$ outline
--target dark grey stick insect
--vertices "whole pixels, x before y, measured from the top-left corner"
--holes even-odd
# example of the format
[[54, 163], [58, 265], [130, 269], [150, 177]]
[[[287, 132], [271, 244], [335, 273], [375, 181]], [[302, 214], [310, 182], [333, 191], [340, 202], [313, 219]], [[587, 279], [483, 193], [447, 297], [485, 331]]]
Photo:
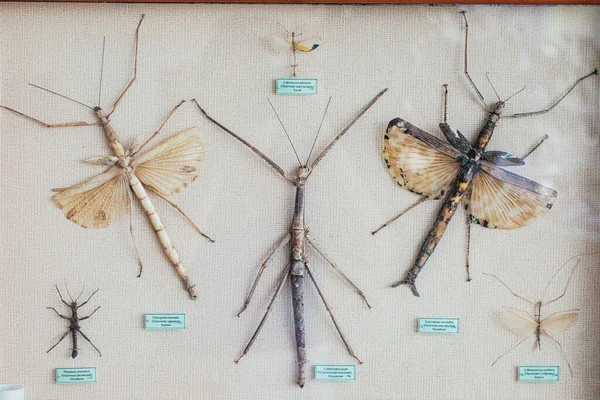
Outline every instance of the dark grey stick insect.
[[78, 317], [78, 310], [89, 302], [89, 301], [99, 290], [94, 291], [85, 302], [78, 304], [77, 302], [83, 293], [83, 289], [79, 295], [74, 301], [67, 287], [67, 292], [71, 300], [71, 304], [65, 301], [62, 296], [57, 285], [55, 286], [61, 300], [71, 311], [71, 317], [59, 313], [54, 307], [47, 307], [47, 309], [51, 309], [60, 317], [70, 321], [70, 325], [68, 330], [64, 334], [47, 352], [48, 353], [56, 347], [60, 342], [66, 338], [69, 333], [71, 333], [73, 345], [71, 356], [72, 358], [76, 358], [78, 354], [78, 339], [77, 334], [80, 334], [85, 340], [89, 342], [96, 351], [102, 356], [101, 352], [81, 330], [80, 327], [79, 322], [90, 318], [100, 307], [99, 305], [90, 315], [83, 317]]
[[[371, 308], [364, 294], [317, 245], [311, 236], [305, 222], [305, 204], [304, 199], [306, 182], [316, 166], [338, 141], [388, 89], [384, 89], [341, 131], [313, 161], [309, 163], [312, 149], [305, 163], [301, 162], [289, 136], [274, 108], [273, 109], [297, 157], [299, 165], [295, 178], [291, 178], [286, 175], [282, 168], [256, 148], [207, 114], [196, 102], [201, 112], [212, 122], [248, 147], [275, 169], [282, 177], [296, 187], [296, 194], [294, 210], [290, 231], [280, 241], [263, 262], [241, 309], [238, 314], [238, 318], [249, 304], [264, 270], [274, 253], [280, 248], [291, 242], [291, 253], [290, 262], [283, 271], [278, 287], [273, 295], [265, 313], [256, 330], [241, 355], [236, 359], [236, 363], [248, 352], [265, 323], [275, 300], [288, 277], [290, 277], [295, 326], [295, 335], [297, 350], [298, 376], [297, 383], [302, 389], [305, 383], [305, 366], [307, 362], [306, 353], [303, 293], [304, 276], [306, 272], [314, 285], [333, 322], [337, 331], [349, 354], [362, 364], [361, 360], [356, 356], [342, 332], [324, 295], [316, 282], [312, 267], [307, 257], [306, 242], [322, 256], [327, 262], [363, 299], [369, 308]], [[329, 105], [328, 101], [320, 126], [313, 143], [313, 150]]]
[[[523, 90], [522, 89], [505, 100], [501, 100], [493, 86], [498, 100], [492, 108], [488, 108], [484, 98], [468, 73], [467, 64], [468, 23], [463, 10], [465, 25], [464, 73], [489, 114], [473, 146], [459, 130], [451, 128], [446, 122], [447, 84], [444, 117], [444, 121], [439, 126], [447, 141], [445, 142], [399, 118], [390, 121], [384, 139], [384, 158], [390, 174], [400, 186], [422, 196], [417, 202], [373, 232], [374, 234], [426, 199], [445, 199], [436, 219], [413, 264], [403, 279], [391, 286], [396, 287], [404, 284], [410, 287], [414, 296], [419, 296], [415, 282], [425, 264], [434, 251], [456, 210], [464, 199], [466, 209], [469, 214], [467, 222], [467, 281], [471, 281], [469, 269], [470, 223], [476, 223], [486, 228], [515, 229], [526, 225], [549, 210], [557, 196], [557, 191], [501, 168], [526, 164], [525, 159], [546, 140], [547, 136], [521, 159], [503, 151], [485, 151], [508, 100]], [[583, 80], [599, 73], [596, 69], [589, 74], [577, 80], [562, 96], [546, 109], [533, 112], [514, 114], [509, 117], [522, 117], [542, 114], [551, 110], [558, 104]]]

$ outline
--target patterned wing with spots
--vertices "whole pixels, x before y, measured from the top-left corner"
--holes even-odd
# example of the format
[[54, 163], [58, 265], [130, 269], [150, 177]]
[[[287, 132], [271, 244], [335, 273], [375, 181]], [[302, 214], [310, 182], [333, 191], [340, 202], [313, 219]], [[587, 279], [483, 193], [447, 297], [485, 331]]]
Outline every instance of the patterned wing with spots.
[[430, 199], [439, 199], [446, 194], [457, 176], [462, 164], [456, 159], [464, 154], [449, 144], [423, 131], [400, 118], [396, 118], [389, 123], [384, 140], [384, 158], [389, 171], [395, 181], [401, 186], [413, 192]]
[[471, 221], [487, 228], [493, 228], [509, 230], [518, 228], [528, 224], [538, 217], [549, 211], [557, 196], [557, 192], [547, 187], [498, 167], [487, 161], [482, 159], [481, 169], [474, 181], [465, 199], [465, 206], [470, 215]]

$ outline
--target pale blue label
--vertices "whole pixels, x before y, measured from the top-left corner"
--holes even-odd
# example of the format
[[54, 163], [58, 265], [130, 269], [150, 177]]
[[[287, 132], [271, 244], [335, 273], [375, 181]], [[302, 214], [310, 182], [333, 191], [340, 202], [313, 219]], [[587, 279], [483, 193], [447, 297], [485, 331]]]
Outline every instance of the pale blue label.
[[558, 382], [559, 378], [560, 366], [519, 366], [518, 371], [518, 380], [521, 382]]
[[145, 314], [145, 328], [151, 330], [177, 330], [186, 328], [186, 314]]
[[315, 379], [320, 380], [356, 380], [356, 374], [355, 365], [315, 365]]
[[284, 78], [277, 78], [276, 81], [276, 94], [291, 94], [295, 95], [310, 94], [317, 94], [318, 90], [318, 83], [317, 79]]
[[458, 334], [459, 332], [459, 318], [418, 318], [418, 331], [424, 333], [435, 333]]
[[96, 367], [87, 367], [85, 368], [56, 368], [56, 384], [69, 384], [92, 383], [96, 382]]

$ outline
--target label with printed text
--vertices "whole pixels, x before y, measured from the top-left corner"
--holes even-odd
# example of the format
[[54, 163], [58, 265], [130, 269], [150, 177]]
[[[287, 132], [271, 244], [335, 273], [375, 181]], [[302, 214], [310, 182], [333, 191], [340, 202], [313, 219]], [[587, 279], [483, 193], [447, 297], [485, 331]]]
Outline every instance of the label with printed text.
[[518, 380], [521, 382], [558, 382], [559, 378], [560, 366], [519, 366], [518, 371]]
[[276, 81], [276, 94], [295, 94], [299, 95], [306, 94], [317, 94], [318, 90], [318, 83], [317, 79], [284, 78], [277, 78]]
[[418, 318], [418, 331], [422, 333], [435, 333], [458, 334], [459, 332], [459, 318]]
[[355, 365], [315, 365], [315, 379], [320, 380], [356, 380], [356, 374]]
[[96, 383], [96, 367], [87, 367], [85, 368], [56, 368], [56, 384], [68, 384], [91, 383]]
[[171, 330], [186, 329], [186, 314], [145, 314], [145, 328], [149, 330]]

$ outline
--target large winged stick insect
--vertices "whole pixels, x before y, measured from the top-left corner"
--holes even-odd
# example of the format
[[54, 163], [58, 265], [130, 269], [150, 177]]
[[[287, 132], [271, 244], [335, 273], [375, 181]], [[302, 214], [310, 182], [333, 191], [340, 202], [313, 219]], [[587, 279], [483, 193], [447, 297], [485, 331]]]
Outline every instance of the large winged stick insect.
[[[284, 236], [264, 261], [261, 266], [250, 290], [238, 315], [242, 313], [250, 303], [258, 283], [270, 259], [279, 248], [291, 243], [291, 253], [290, 262], [283, 271], [277, 288], [258, 327], [240, 356], [236, 359], [236, 363], [248, 352], [266, 321], [275, 300], [289, 276], [290, 278], [295, 326], [295, 335], [297, 350], [298, 376], [297, 383], [302, 388], [305, 383], [306, 346], [305, 339], [304, 308], [303, 298], [305, 293], [303, 288], [305, 273], [310, 278], [323, 302], [340, 336], [350, 355], [362, 364], [361, 360], [355, 355], [334, 317], [332, 310], [317, 283], [310, 263], [307, 257], [306, 242], [320, 254], [327, 262], [361, 296], [369, 308], [371, 308], [364, 294], [331, 260], [320, 248], [310, 234], [305, 222], [305, 184], [316, 166], [338, 141], [355, 123], [388, 89], [384, 89], [336, 136], [314, 160], [310, 161], [311, 151], [306, 162], [302, 163], [296, 152], [299, 165], [295, 177], [291, 178], [286, 175], [282, 168], [256, 148], [232, 131], [211, 117], [196, 103], [201, 112], [212, 122], [248, 147], [275, 169], [281, 176], [296, 188], [296, 194], [294, 210], [290, 231]], [[329, 103], [329, 101], [313, 144], [313, 149], [320, 131]], [[290, 138], [278, 115], [277, 117], [293, 148], [294, 148]]]
[[[147, 215], [165, 253], [178, 275], [191, 298], [196, 299], [195, 285], [191, 284], [178, 252], [173, 245], [150, 198], [148, 192], [152, 192], [178, 210], [194, 227], [199, 233], [211, 241], [181, 209], [166, 197], [182, 190], [194, 181], [197, 177], [204, 158], [204, 149], [198, 127], [192, 127], [177, 134], [145, 152], [140, 152], [152, 139], [156, 137], [169, 119], [184, 102], [179, 103], [167, 116], [158, 130], [148, 138], [143, 134], [139, 136], [126, 148], [122, 145], [115, 131], [110, 124], [110, 118], [125, 95], [136, 79], [137, 69], [139, 32], [144, 16], [142, 16], [137, 26], [135, 37], [135, 60], [133, 77], [115, 102], [112, 111], [107, 113], [100, 107], [102, 88], [102, 67], [101, 72], [97, 106], [93, 107], [53, 91], [32, 85], [77, 103], [92, 110], [97, 118], [96, 122], [73, 122], [49, 124], [5, 106], [1, 107], [49, 128], [100, 125], [114, 154], [109, 156], [94, 157], [85, 161], [91, 164], [104, 165], [108, 167], [106, 171], [74, 186], [64, 189], [55, 189], [58, 193], [53, 196], [53, 201], [69, 220], [83, 227], [96, 229], [108, 227], [128, 212], [130, 217], [130, 231], [141, 274], [143, 266], [133, 234], [131, 209], [132, 205], [132, 191]], [[104, 47], [102, 61], [104, 60]]]
[[[445, 199], [434, 223], [413, 265], [407, 272], [406, 277], [391, 286], [395, 287], [404, 284], [410, 287], [414, 296], [419, 296], [415, 283], [418, 275], [433, 252], [460, 203], [464, 201], [469, 216], [467, 233], [470, 238], [470, 223], [476, 223], [486, 228], [515, 229], [526, 225], [549, 210], [557, 196], [557, 191], [501, 168], [523, 165], [526, 159], [547, 137], [522, 158], [500, 151], [485, 151], [507, 101], [499, 99], [492, 108], [473, 145], [459, 131], [452, 128], [445, 121], [446, 111], [444, 111], [444, 121], [439, 126], [447, 141], [443, 141], [400, 118], [390, 121], [384, 139], [384, 158], [390, 174], [400, 186], [422, 196], [416, 203], [377, 229], [374, 234], [426, 199]], [[522, 117], [545, 113], [553, 108], [583, 80], [599, 72], [595, 71], [577, 80], [566, 93], [545, 110], [510, 115], [512, 117]], [[466, 16], [462, 11], [466, 28], [465, 38], [464, 73], [476, 91], [479, 98], [485, 106], [485, 100], [470, 77], [467, 68], [467, 50], [468, 28]], [[467, 249], [467, 281], [470, 279]]]

